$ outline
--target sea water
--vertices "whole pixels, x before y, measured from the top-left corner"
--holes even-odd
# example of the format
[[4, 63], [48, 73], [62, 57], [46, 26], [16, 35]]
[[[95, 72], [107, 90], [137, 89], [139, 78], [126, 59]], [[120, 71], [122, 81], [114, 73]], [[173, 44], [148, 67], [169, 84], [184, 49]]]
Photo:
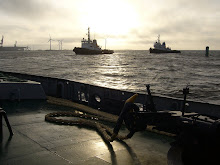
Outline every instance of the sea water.
[[210, 51], [209, 57], [205, 57], [205, 50], [195, 51], [189, 50], [181, 51], [181, 54], [150, 54], [148, 50], [115, 50], [115, 54], [91, 55], [77, 55], [71, 50], [66, 50], [62, 51], [30, 51], [0, 52], [0, 71], [16, 72], [42, 76], [46, 76], [72, 80], [89, 84], [105, 87], [135, 92], [146, 93], [146, 84], [150, 84], [152, 94], [172, 97], [183, 98], [182, 89], [188, 86], [190, 90], [189, 99], [196, 101], [200, 101], [209, 103], [220, 104], [220, 51]]

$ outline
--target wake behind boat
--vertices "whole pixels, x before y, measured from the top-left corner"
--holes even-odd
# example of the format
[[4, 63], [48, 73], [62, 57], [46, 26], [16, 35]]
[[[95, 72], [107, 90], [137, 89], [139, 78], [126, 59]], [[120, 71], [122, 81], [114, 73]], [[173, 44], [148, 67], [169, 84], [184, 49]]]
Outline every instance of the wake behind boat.
[[76, 47], [72, 50], [77, 54], [86, 55], [104, 54], [112, 54], [115, 52], [112, 50], [106, 49], [102, 50], [100, 46], [97, 44], [97, 40], [93, 39], [95, 40], [91, 41], [90, 36], [90, 28], [88, 28], [88, 40], [87, 40], [83, 38], [81, 42], [81, 47]]
[[150, 53], [182, 53], [178, 50], [171, 50], [171, 48], [167, 47], [166, 48], [166, 44], [164, 41], [161, 45], [160, 39], [160, 35], [159, 34], [158, 39], [154, 44], [154, 48], [151, 48], [149, 49]]

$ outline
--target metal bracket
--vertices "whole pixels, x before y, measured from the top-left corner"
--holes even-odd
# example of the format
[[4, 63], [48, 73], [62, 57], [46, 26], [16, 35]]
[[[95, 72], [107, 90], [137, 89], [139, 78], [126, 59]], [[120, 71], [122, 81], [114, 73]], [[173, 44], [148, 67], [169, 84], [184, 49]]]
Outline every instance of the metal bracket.
[[6, 112], [1, 108], [0, 109], [0, 138], [4, 137], [3, 136], [3, 129], [2, 116], [4, 116], [5, 121], [7, 125], [8, 129], [10, 133], [10, 136], [14, 136], [12, 135], [14, 134], [12, 130], [8, 119], [7, 116]]

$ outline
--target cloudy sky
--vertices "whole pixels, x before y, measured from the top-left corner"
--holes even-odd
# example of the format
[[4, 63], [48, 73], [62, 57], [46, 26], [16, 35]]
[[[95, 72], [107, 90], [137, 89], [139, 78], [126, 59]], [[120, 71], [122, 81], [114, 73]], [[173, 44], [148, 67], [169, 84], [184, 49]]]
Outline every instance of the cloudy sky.
[[59, 49], [57, 40], [63, 40], [63, 49], [72, 49], [81, 45], [81, 39], [86, 38], [87, 28], [90, 26], [91, 38], [96, 38], [100, 46], [105, 47], [105, 39], [107, 39], [107, 48], [114, 49], [124, 49], [145, 50], [151, 48], [159, 33], [161, 41], [166, 41], [167, 46], [169, 46], [173, 49], [188, 50], [204, 50], [207, 45], [214, 50], [220, 50], [220, 0], [127, 0], [39, 0], [0, 0], [0, 35], [4, 35], [4, 46], [12, 46], [17, 40], [17, 46], [28, 46], [34, 49], [49, 49], [49, 36], [56, 41], [52, 41], [52, 49]]

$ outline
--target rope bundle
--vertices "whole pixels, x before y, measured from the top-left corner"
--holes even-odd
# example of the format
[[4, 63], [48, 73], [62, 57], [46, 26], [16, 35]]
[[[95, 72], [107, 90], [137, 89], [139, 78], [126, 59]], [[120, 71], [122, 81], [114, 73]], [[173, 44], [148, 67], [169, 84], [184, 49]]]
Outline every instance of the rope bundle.
[[[94, 109], [90, 107], [80, 104], [75, 103], [71, 101], [63, 99], [51, 97], [48, 96], [48, 100], [47, 101], [48, 103], [58, 105], [70, 107], [76, 109], [75, 111], [66, 111], [56, 112], [50, 113], [45, 116], [45, 120], [49, 122], [50, 122], [63, 125], [80, 125], [93, 128], [97, 130], [101, 135], [105, 141], [109, 141], [111, 140], [111, 136], [113, 133], [113, 129], [102, 123], [100, 122], [103, 121], [108, 122], [115, 123], [117, 122], [118, 116], [114, 115]], [[146, 130], [157, 133], [169, 136], [176, 136], [174, 135], [166, 132], [160, 131], [153, 129], [153, 126], [147, 126]], [[77, 117], [72, 120], [60, 119], [56, 117]], [[126, 138], [126, 136], [123, 136], [118, 134], [116, 139], [122, 140]]]
[[[48, 97], [48, 102], [53, 104], [71, 107], [78, 109], [74, 111], [66, 111], [56, 112], [50, 113], [45, 116], [46, 121], [62, 125], [81, 125], [86, 127], [90, 127], [96, 129], [101, 135], [105, 141], [109, 141], [111, 140], [111, 136], [113, 133], [113, 129], [102, 123], [101, 122], [101, 121], [115, 123], [117, 120], [117, 116], [96, 110], [86, 106], [75, 103], [72, 102], [67, 100], [50, 97]], [[74, 119], [70, 120], [58, 118], [59, 117], [75, 117]], [[125, 139], [125, 136], [118, 135], [117, 137], [120, 141], [121, 140]]]
[[[94, 128], [101, 134], [104, 139], [104, 140], [109, 141], [111, 140], [111, 136], [113, 133], [112, 129], [109, 127], [99, 122], [99, 120], [97, 116], [94, 116], [82, 113], [76, 111], [74, 112], [66, 111], [62, 111], [60, 112], [56, 112], [50, 113], [45, 116], [45, 120], [49, 122], [50, 122], [63, 125], [81, 125]], [[73, 120], [60, 119], [56, 117], [79, 117]], [[119, 135], [116, 137], [120, 140], [122, 140], [126, 137], [124, 136]]]

